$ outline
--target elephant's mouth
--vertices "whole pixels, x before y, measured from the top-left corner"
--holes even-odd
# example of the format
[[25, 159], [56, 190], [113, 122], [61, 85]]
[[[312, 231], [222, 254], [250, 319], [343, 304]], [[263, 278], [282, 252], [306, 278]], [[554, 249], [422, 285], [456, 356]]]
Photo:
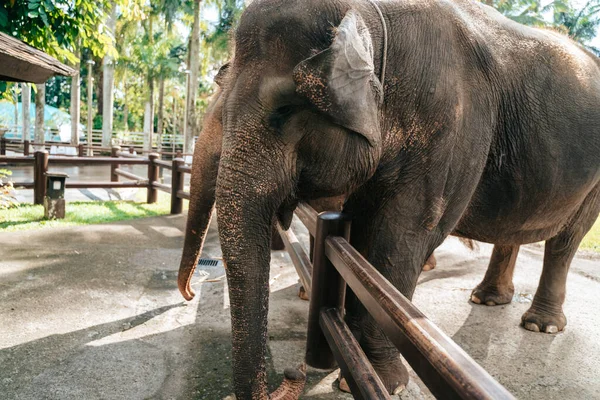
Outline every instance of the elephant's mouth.
[[277, 212], [277, 219], [281, 225], [284, 230], [289, 229], [293, 218], [293, 214], [298, 204], [298, 199], [290, 197], [284, 201]]

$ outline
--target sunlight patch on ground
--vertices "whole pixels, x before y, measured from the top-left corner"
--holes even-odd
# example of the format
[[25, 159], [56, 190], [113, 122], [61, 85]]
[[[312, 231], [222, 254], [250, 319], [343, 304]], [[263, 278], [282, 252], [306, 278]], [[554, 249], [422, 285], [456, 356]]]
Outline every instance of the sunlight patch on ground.
[[194, 325], [198, 311], [199, 300], [202, 294], [198, 288], [196, 296], [192, 301], [185, 303], [184, 302], [173, 304], [173, 308], [163, 313], [158, 315], [139, 325], [134, 326], [129, 322], [124, 322], [122, 326], [122, 331], [113, 334], [88, 343], [85, 345], [96, 347], [143, 338], [147, 336], [152, 336], [181, 328], [188, 325]]

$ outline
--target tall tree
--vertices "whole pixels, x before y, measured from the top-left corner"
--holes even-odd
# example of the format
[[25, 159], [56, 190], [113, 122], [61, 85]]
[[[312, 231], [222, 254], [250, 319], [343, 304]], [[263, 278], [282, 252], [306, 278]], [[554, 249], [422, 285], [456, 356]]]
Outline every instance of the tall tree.
[[194, 0], [193, 18], [193, 23], [190, 40], [189, 53], [189, 75], [186, 99], [187, 103], [186, 107], [185, 130], [184, 152], [192, 152], [193, 148], [193, 139], [196, 132], [196, 99], [198, 88], [198, 80], [200, 56], [199, 52], [200, 42], [200, 13], [202, 0]]
[[[111, 142], [113, 128], [114, 88], [115, 56], [109, 53], [105, 55], [102, 66], [103, 68], [103, 92], [102, 137], [102, 146], [106, 147], [110, 146]], [[107, 27], [114, 41], [117, 19], [117, 6], [113, 4], [107, 20]]]

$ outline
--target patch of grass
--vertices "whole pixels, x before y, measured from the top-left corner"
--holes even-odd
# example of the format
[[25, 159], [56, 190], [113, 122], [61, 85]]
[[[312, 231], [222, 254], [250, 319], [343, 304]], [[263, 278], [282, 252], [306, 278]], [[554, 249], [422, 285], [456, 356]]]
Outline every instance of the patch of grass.
[[158, 202], [154, 204], [141, 203], [130, 201], [101, 201], [79, 202], [66, 202], [66, 219], [58, 220], [44, 220], [44, 211], [43, 206], [39, 205], [24, 204], [17, 207], [0, 211], [0, 232], [35, 229], [50, 227], [63, 227], [111, 222], [170, 214], [170, 195], [159, 193]]
[[579, 249], [590, 250], [600, 253], [600, 220], [599, 218], [583, 240]]

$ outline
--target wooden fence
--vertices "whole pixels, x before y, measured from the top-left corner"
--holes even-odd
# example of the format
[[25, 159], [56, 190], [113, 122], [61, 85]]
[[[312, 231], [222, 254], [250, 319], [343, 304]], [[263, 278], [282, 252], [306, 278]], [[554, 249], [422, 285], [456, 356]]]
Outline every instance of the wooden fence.
[[[191, 173], [191, 167], [185, 164], [184, 159], [176, 158], [171, 161], [161, 160], [158, 154], [152, 153], [146, 158], [134, 156], [121, 152], [119, 146], [112, 149], [112, 157], [59, 157], [49, 156], [48, 151], [36, 151], [33, 156], [26, 155], [22, 156], [0, 156], [0, 164], [11, 164], [32, 165], [34, 173], [34, 180], [26, 182], [14, 182], [13, 187], [34, 189], [34, 204], [42, 204], [47, 191], [46, 173], [51, 165], [110, 165], [110, 181], [85, 182], [79, 181], [66, 180], [66, 189], [115, 188], [147, 188], [147, 203], [156, 203], [158, 190], [171, 194], [171, 214], [178, 214], [182, 212], [184, 199], [189, 200], [189, 193], [184, 191], [184, 174]], [[141, 177], [120, 168], [123, 165], [146, 165], [148, 169], [147, 176]], [[171, 185], [165, 185], [159, 181], [159, 172], [161, 168], [172, 171]], [[120, 181], [120, 176], [128, 180]]]
[[[6, 156], [6, 151], [11, 151], [15, 153], [20, 153], [28, 157], [33, 151], [34, 147], [37, 151], [41, 148], [48, 150], [55, 148], [61, 149], [72, 148], [76, 149], [71, 155], [65, 154], [62, 156], [74, 156], [78, 157], [93, 156], [103, 153], [110, 153], [113, 147], [103, 147], [98, 143], [93, 143], [91, 147], [87, 144], [82, 144], [74, 145], [69, 143], [48, 141], [42, 143], [38, 143], [27, 140], [23, 141], [7, 139], [3, 137], [0, 140], [0, 156]], [[186, 156], [192, 156], [192, 153], [183, 153], [180, 151], [158, 151], [158, 147], [151, 150], [144, 150], [142, 145], [132, 145], [122, 146], [126, 148], [130, 154], [146, 154], [155, 153], [172, 158], [180, 158]]]
[[423, 314], [385, 278], [349, 243], [350, 231], [350, 220], [342, 213], [326, 212], [320, 214], [305, 204], [300, 204], [295, 213], [310, 232], [310, 257], [306, 253], [291, 229], [286, 232], [278, 226], [278, 230], [306, 291], [310, 297], [306, 361], [308, 365], [318, 368], [332, 368], [337, 361], [355, 399], [390, 399], [389, 395], [363, 351], [343, 319], [346, 285], [350, 288], [436, 398], [451, 399], [514, 399], [512, 395]]

